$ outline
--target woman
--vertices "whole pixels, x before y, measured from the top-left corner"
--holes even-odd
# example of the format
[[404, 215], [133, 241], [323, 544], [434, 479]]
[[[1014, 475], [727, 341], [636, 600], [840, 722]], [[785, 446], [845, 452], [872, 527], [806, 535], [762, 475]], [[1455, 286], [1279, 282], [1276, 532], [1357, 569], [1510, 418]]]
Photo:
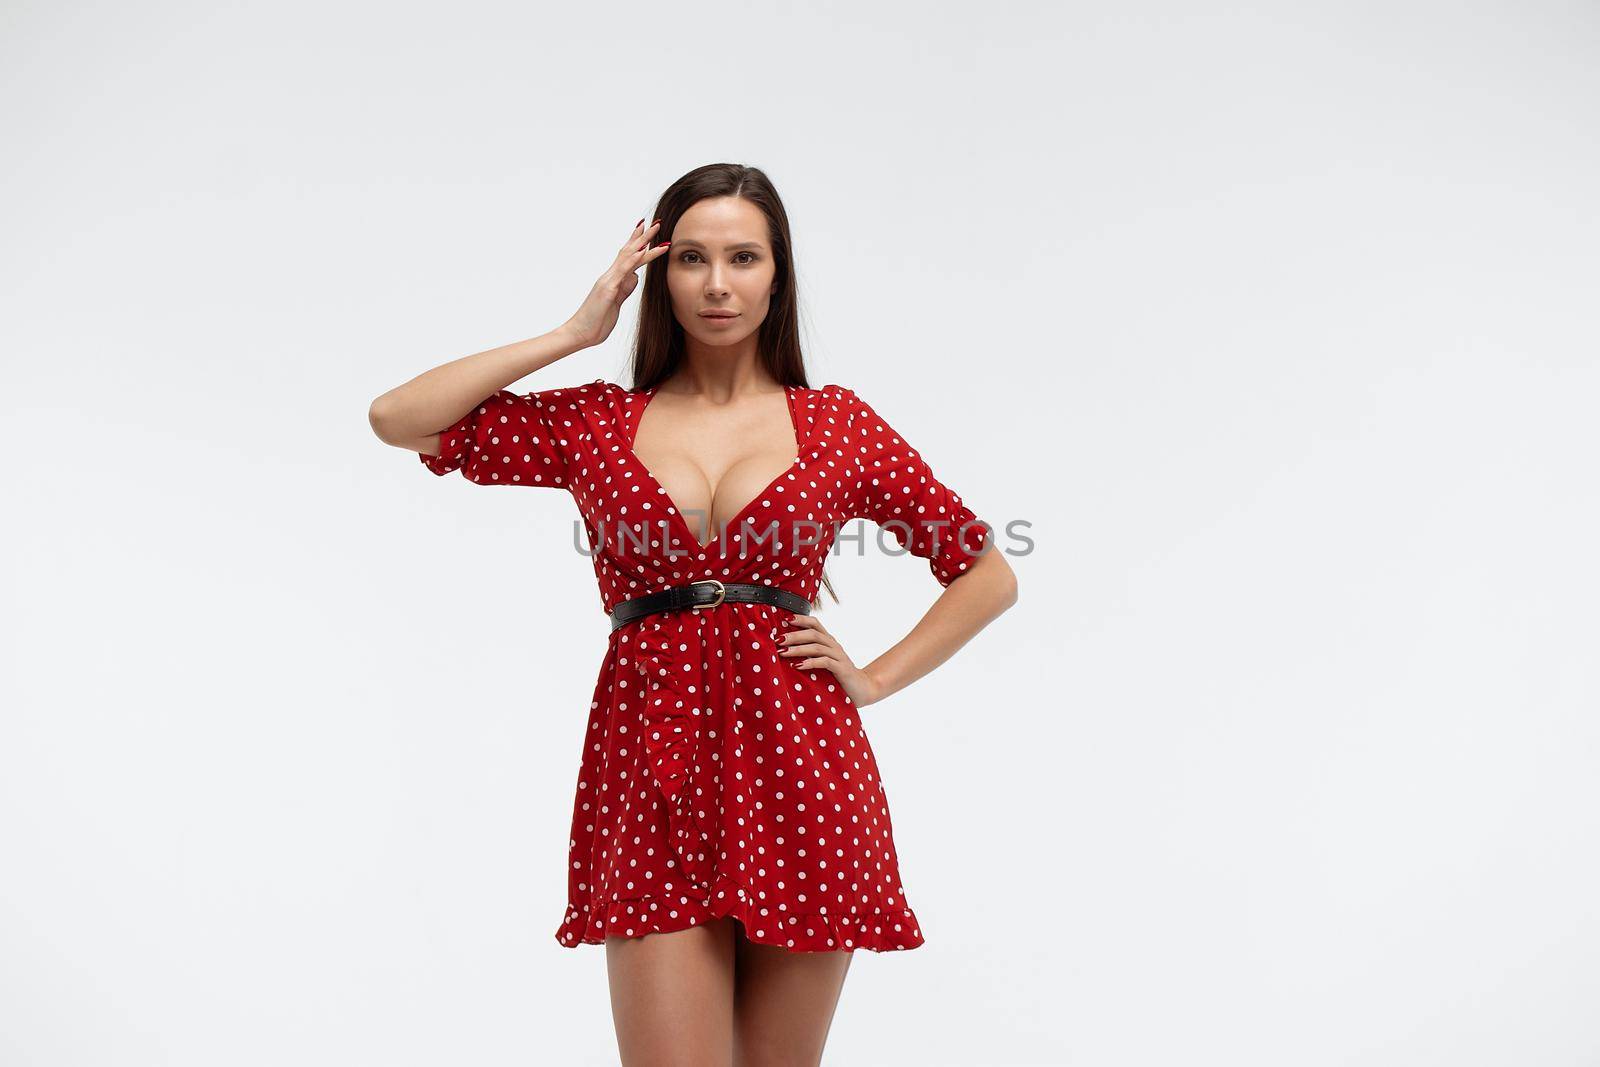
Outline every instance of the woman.
[[[623, 1062], [703, 1064], [819, 1060], [852, 951], [913, 949], [924, 941], [901, 886], [888, 808], [859, 712], [927, 674], [1016, 600], [1016, 580], [1001, 553], [989, 551], [991, 532], [861, 398], [844, 386], [807, 387], [798, 339], [796, 289], [787, 216], [766, 175], [751, 167], [713, 164], [688, 173], [662, 196], [656, 222], [640, 220], [581, 308], [552, 333], [446, 363], [377, 398], [369, 416], [380, 439], [413, 451], [438, 476], [457, 470], [479, 485], [546, 486], [570, 491], [582, 513], [611, 634], [596, 689], [577, 782], [569, 856], [569, 897], [559, 944], [605, 944], [613, 1010]], [[928, 564], [945, 593], [904, 641], [859, 667], [811, 612], [837, 527], [857, 516], [875, 521]], [[646, 266], [630, 391], [607, 381], [515, 394], [509, 385], [609, 336]]]

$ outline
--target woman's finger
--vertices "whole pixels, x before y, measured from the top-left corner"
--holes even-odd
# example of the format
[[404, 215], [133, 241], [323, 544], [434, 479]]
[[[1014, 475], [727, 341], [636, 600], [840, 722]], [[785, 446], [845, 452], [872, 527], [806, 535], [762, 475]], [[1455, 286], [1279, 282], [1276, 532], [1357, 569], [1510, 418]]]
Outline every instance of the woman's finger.
[[837, 647], [837, 642], [829, 635], [808, 632], [782, 635], [779, 640], [779, 644], [787, 648], [804, 647], [811, 644], [818, 644], [827, 647]]
[[641, 266], [663, 255], [670, 242], [663, 242], [654, 246], [647, 245], [636, 250], [627, 256], [624, 261], [624, 270], [635, 271]]
[[830, 634], [815, 628], [802, 630], [790, 630], [779, 636], [780, 643], [788, 644], [792, 641], [796, 643], [810, 641], [821, 642], [837, 646], [837, 640]]
[[788, 620], [789, 625], [795, 627], [822, 633], [828, 632], [819, 619], [812, 615], [798, 614], [791, 614]]
[[638, 250], [642, 245], [647, 245], [650, 238], [660, 226], [660, 220], [658, 219], [648, 225], [642, 219], [634, 228], [620, 250], [624, 252], [630, 252]]

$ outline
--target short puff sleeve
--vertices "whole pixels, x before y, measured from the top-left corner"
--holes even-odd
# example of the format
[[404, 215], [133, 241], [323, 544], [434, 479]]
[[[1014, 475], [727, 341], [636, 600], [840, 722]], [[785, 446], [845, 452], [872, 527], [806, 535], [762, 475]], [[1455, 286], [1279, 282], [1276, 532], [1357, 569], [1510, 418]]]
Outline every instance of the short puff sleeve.
[[847, 434], [857, 467], [848, 517], [865, 518], [890, 531], [900, 545], [914, 555], [929, 561], [930, 571], [943, 587], [965, 572], [991, 542], [991, 530], [964, 503], [960, 495], [939, 481], [923, 458], [876, 411], [851, 390], [843, 389], [847, 413]]
[[568, 435], [575, 432], [576, 423], [561, 414], [572, 403], [573, 389], [553, 389], [521, 394], [502, 389], [483, 401], [439, 435], [439, 455], [417, 454], [424, 467], [440, 477], [458, 469], [465, 478], [479, 484], [566, 487], [568, 476]]

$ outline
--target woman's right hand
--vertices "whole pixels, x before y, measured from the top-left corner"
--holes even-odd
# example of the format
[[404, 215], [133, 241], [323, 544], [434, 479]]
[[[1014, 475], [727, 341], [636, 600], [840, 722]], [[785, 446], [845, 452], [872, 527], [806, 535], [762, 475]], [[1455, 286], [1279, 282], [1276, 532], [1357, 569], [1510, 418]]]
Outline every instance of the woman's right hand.
[[636, 226], [610, 266], [594, 285], [583, 305], [565, 324], [565, 328], [576, 341], [587, 348], [606, 341], [616, 324], [621, 305], [638, 285], [638, 268], [665, 254], [669, 241], [651, 248], [650, 241], [659, 227], [659, 220], [645, 227], [642, 221]]

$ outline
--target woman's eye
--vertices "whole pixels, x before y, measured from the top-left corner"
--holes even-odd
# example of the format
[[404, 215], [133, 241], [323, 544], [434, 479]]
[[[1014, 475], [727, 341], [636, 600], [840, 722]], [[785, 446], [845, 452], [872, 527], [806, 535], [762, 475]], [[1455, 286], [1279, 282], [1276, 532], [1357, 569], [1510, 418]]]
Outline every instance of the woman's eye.
[[[754, 253], [746, 251], [742, 251], [736, 254], [736, 259], [740, 256], [747, 256], [750, 258], [741, 262], [744, 264], [752, 263], [758, 258]], [[694, 256], [698, 258], [698, 253], [688, 250], [680, 254], [678, 258], [680, 262], [689, 262], [688, 257]]]

